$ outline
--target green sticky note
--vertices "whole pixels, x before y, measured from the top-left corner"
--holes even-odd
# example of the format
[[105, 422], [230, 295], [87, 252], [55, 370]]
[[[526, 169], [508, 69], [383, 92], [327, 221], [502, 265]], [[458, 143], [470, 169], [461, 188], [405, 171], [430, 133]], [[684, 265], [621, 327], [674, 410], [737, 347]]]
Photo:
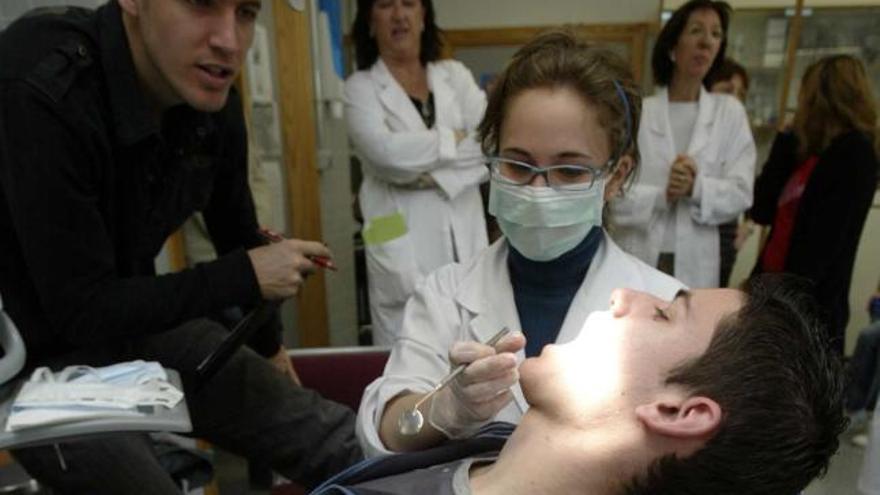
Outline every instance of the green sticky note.
[[385, 243], [400, 237], [408, 232], [404, 216], [399, 211], [389, 215], [372, 218], [362, 232], [362, 236], [366, 245], [376, 245]]

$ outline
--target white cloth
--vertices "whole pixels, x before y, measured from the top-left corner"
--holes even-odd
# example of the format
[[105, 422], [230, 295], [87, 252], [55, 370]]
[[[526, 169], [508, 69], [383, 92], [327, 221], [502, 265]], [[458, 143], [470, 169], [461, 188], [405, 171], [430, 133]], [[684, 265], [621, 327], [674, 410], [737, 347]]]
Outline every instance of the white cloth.
[[699, 106], [699, 101], [694, 102], [669, 102], [669, 120], [672, 133], [676, 153], [686, 153], [692, 138], [695, 124], [698, 116]]
[[701, 88], [697, 122], [686, 154], [693, 159], [698, 169], [692, 198], [678, 201], [671, 209], [667, 204], [665, 193], [670, 168], [676, 156], [668, 115], [668, 92], [662, 87], [654, 96], [645, 99], [638, 139], [642, 160], [636, 180], [623, 196], [611, 201], [612, 219], [616, 226], [614, 235], [621, 247], [652, 266], [656, 266], [666, 229], [664, 215], [669, 209], [675, 214], [676, 236], [674, 253], [676, 278], [692, 287], [715, 287], [719, 286], [720, 254], [718, 225], [733, 220], [751, 206], [756, 150], [744, 108], [738, 100], [730, 95], [709, 93]]
[[[369, 229], [373, 219], [399, 213], [403, 215], [407, 229], [406, 234], [383, 243], [366, 246], [369, 291], [375, 345], [390, 345], [400, 328], [405, 302], [428, 273], [454, 260], [467, 261], [488, 243], [479, 184], [489, 178], [474, 132], [483, 115], [487, 100], [466, 66], [452, 59], [427, 64], [428, 82], [434, 98], [436, 119], [434, 128], [428, 129], [410, 99], [380, 58], [370, 69], [357, 72], [346, 81], [346, 119], [349, 135], [363, 166], [364, 177], [358, 196], [365, 221], [364, 230]], [[413, 182], [428, 173], [438, 187], [426, 189], [398, 187]], [[456, 146], [454, 130], [464, 130], [470, 134]]]
[[[521, 329], [507, 266], [508, 244], [503, 237], [469, 263], [448, 265], [431, 274], [407, 304], [402, 334], [393, 347], [383, 375], [366, 388], [358, 413], [356, 432], [366, 454], [370, 456], [388, 453], [378, 435], [378, 428], [385, 406], [391, 399], [405, 391], [426, 393], [449, 371], [448, 350], [455, 341], [474, 341], [485, 342], [504, 326], [516, 331]], [[626, 254], [605, 235], [580, 288], [575, 295], [557, 338], [556, 343], [570, 342], [579, 334], [586, 318], [592, 311], [608, 309], [611, 292], [618, 287], [642, 290], [670, 300], [682, 286], [678, 281]], [[512, 390], [515, 399], [493, 419], [516, 423], [528, 407], [518, 383]], [[520, 351], [518, 359], [524, 359], [524, 353]]]
[[37, 368], [15, 397], [6, 426], [6, 431], [15, 431], [33, 427], [91, 419], [144, 415], [138, 408], [145, 406], [162, 406], [171, 409], [183, 399], [183, 393], [168, 382], [167, 374], [159, 363], [137, 360], [95, 369], [87, 366], [70, 366], [55, 374], [47, 367]]

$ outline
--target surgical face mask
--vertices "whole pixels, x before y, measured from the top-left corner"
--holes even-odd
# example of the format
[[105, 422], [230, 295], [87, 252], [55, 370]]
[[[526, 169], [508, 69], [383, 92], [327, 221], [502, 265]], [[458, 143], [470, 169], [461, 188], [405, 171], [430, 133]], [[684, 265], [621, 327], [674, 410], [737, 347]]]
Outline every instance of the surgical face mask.
[[159, 363], [152, 361], [135, 360], [97, 368], [85, 366], [71, 366], [64, 369], [62, 374], [58, 374], [58, 381], [78, 383], [97, 382], [123, 386], [133, 386], [143, 384], [153, 380], [167, 381], [167, 374]]
[[93, 368], [85, 366], [70, 366], [55, 374], [48, 367], [36, 368], [29, 380], [25, 382], [13, 402], [6, 430], [10, 431], [43, 425], [95, 418], [117, 418], [121, 416], [140, 415], [140, 407], [161, 406], [172, 408], [183, 399], [183, 394], [168, 381], [166, 371], [156, 362], [132, 361], [101, 368]]
[[495, 216], [502, 232], [515, 249], [529, 259], [536, 261], [547, 261], [557, 258], [577, 246], [594, 226], [601, 226], [604, 201], [605, 179], [597, 179], [589, 190], [558, 190], [548, 187], [518, 186], [491, 180], [488, 211]]

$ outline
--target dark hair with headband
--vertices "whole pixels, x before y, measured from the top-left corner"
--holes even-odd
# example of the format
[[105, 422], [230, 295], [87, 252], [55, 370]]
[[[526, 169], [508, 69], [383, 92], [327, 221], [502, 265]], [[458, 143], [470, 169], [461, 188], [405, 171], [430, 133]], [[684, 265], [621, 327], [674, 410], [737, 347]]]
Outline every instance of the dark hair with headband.
[[555, 30], [538, 36], [519, 49], [498, 79], [494, 90], [490, 93], [487, 108], [479, 129], [483, 151], [487, 155], [497, 155], [500, 139], [500, 131], [510, 103], [519, 94], [530, 89], [563, 87], [573, 90], [587, 102], [597, 108], [601, 126], [607, 134], [611, 158], [618, 158], [625, 155], [632, 157], [634, 164], [627, 177], [632, 177], [638, 166], [639, 154], [636, 140], [641, 110], [641, 96], [628, 65], [617, 54], [593, 45], [569, 30]]
[[721, 63], [715, 71], [708, 73], [704, 80], [705, 86], [710, 90], [715, 83], [732, 80], [734, 76], [739, 76], [742, 81], [744, 89], [748, 91], [750, 84], [748, 73], [744, 66], [727, 56]]

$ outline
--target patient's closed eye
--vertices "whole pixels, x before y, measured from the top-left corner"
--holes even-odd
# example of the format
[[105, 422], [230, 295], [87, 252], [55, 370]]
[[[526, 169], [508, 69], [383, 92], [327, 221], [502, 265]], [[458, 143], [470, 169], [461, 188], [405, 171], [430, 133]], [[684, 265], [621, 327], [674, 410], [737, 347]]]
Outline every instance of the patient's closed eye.
[[659, 306], [655, 306], [655, 313], [654, 315], [655, 319], [659, 319], [665, 321], [669, 321], [669, 318], [667, 312]]

